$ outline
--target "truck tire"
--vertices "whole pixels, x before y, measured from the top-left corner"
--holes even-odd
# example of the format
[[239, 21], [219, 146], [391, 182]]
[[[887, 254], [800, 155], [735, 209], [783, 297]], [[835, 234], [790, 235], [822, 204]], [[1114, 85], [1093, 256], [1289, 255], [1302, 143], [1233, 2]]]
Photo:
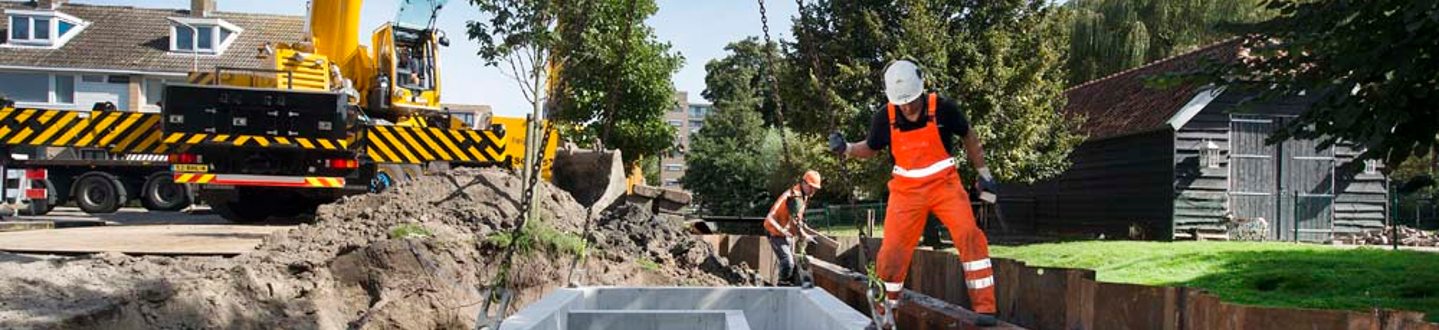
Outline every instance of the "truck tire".
[[35, 216], [48, 214], [50, 212], [64, 200], [57, 194], [53, 184], [47, 179], [37, 181], [31, 181], [34, 188], [46, 188], [48, 197], [46, 200], [30, 201], [29, 206], [18, 210], [19, 215]]
[[231, 222], [241, 224], [247, 224], [261, 222], [267, 220], [276, 213], [275, 205], [279, 200], [261, 192], [240, 188], [230, 194], [201, 194], [201, 199], [209, 206], [214, 213]]
[[128, 200], [124, 186], [114, 176], [100, 172], [92, 172], [81, 176], [75, 185], [73, 195], [77, 205], [83, 212], [94, 214], [114, 213]]
[[179, 211], [191, 205], [192, 201], [189, 188], [182, 184], [173, 183], [173, 175], [169, 172], [159, 172], [148, 177], [141, 189], [142, 193], [140, 200], [143, 207], [152, 211]]
[[258, 223], [266, 220], [272, 215], [267, 205], [259, 205], [259, 203], [232, 201], [209, 204], [212, 211], [223, 218], [234, 223], [243, 224]]

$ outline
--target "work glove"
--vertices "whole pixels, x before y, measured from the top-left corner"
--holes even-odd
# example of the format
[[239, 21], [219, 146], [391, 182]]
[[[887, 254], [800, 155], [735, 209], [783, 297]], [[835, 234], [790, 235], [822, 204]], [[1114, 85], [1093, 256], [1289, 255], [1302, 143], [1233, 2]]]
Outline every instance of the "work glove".
[[987, 203], [993, 204], [997, 202], [998, 185], [995, 181], [991, 172], [987, 167], [981, 167], [977, 169], [979, 177], [976, 183], [977, 190], [979, 191], [979, 199]]
[[847, 152], [848, 144], [845, 139], [843, 135], [839, 132], [833, 132], [829, 137], [829, 150], [837, 154], [843, 155]]

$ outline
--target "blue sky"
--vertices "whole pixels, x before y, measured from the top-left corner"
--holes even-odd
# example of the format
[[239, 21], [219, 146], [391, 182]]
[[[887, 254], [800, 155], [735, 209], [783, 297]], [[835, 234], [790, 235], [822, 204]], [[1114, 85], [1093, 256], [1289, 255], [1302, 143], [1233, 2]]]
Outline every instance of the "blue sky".
[[[689, 100], [703, 102], [700, 92], [704, 89], [704, 64], [723, 55], [725, 44], [750, 36], [761, 36], [761, 30], [757, 2], [742, 0], [658, 0], [659, 12], [647, 21], [654, 29], [659, 39], [668, 42], [685, 57], [685, 65], [674, 78], [677, 89], [689, 92]], [[479, 13], [465, 0], [452, 0], [439, 19], [439, 27], [450, 34], [452, 45], [441, 52], [442, 76], [445, 81], [444, 103], [491, 104], [497, 113], [505, 115], [522, 115], [529, 107], [515, 83], [494, 68], [485, 66], [475, 55], [476, 44], [464, 37], [465, 21], [480, 19]], [[218, 0], [219, 11], [303, 15], [307, 12], [304, 0]], [[362, 12], [362, 42], [368, 44], [368, 33], [381, 24], [394, 18], [398, 0], [368, 0]], [[773, 38], [789, 39], [790, 18], [798, 13], [793, 1], [767, 1]], [[71, 0], [75, 3], [118, 5], [155, 8], [188, 8], [190, 0]]]

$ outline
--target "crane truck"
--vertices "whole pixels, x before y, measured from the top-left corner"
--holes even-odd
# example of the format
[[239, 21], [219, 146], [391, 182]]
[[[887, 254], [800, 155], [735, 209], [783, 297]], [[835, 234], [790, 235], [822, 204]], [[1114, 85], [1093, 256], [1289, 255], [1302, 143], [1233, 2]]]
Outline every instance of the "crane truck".
[[[440, 104], [441, 85], [438, 49], [450, 43], [444, 32], [435, 27], [435, 19], [447, 0], [401, 0], [397, 18], [373, 30], [370, 47], [359, 45], [361, 0], [312, 0], [308, 15], [308, 38], [298, 42], [274, 41], [257, 50], [274, 66], [266, 68], [218, 68], [204, 72], [191, 72], [186, 83], [165, 85], [159, 114], [84, 112], [6, 107], [0, 110], [0, 141], [7, 146], [48, 146], [99, 149], [114, 153], [165, 154], [173, 183], [193, 187], [196, 197], [223, 217], [239, 224], [301, 214], [344, 196], [379, 191], [433, 169], [460, 166], [515, 166], [526, 148], [508, 142], [534, 125], [489, 125], [489, 129], [475, 129], [447, 113]], [[540, 157], [546, 165], [552, 162], [558, 137], [548, 133], [547, 152]]]

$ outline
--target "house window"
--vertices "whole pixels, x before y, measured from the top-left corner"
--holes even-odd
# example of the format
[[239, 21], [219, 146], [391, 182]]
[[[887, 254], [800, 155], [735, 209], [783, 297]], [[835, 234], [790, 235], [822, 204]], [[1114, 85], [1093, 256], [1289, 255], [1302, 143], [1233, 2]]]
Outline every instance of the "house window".
[[708, 113], [708, 107], [703, 106], [699, 106], [692, 105], [690, 108], [690, 117], [705, 117]]
[[171, 52], [182, 53], [189, 53], [219, 55], [233, 43], [242, 29], [221, 19], [211, 18], [177, 17], [172, 17], [170, 45]]
[[675, 127], [681, 127], [683, 126], [683, 122], [679, 120], [668, 120], [667, 123], [672, 126]]
[[194, 44], [194, 32], [187, 27], [175, 27], [174, 39], [174, 46], [171, 50], [178, 51], [188, 51], [193, 50]]
[[11, 17], [11, 22], [10, 26], [11, 30], [11, 40], [31, 40], [30, 25], [32, 21], [29, 17]]
[[53, 75], [54, 89], [54, 103], [69, 104], [74, 104], [75, 100], [75, 84], [76, 77], [72, 75]]
[[7, 97], [16, 102], [25, 103], [73, 104], [75, 100], [75, 75], [57, 75], [37, 73], [0, 72], [0, 90]]
[[54, 48], [61, 46], [76, 35], [87, 23], [73, 16], [58, 12], [51, 11], [7, 10], [6, 13], [8, 17], [10, 37], [6, 44], [20, 46]]
[[144, 99], [143, 106], [147, 107], [152, 106], [157, 106], [162, 101], [164, 86], [167, 82], [166, 80], [153, 78], [144, 79], [144, 83], [142, 87], [144, 92]]
[[668, 172], [675, 172], [682, 171], [683, 169], [683, 165], [677, 164], [667, 164], [664, 166], [664, 170]]
[[130, 77], [126, 75], [110, 75], [107, 79], [108, 82], [114, 84], [128, 84], [130, 81]]
[[105, 83], [108, 76], [100, 75], [82, 75], [81, 78], [81, 82], [90, 83]]

